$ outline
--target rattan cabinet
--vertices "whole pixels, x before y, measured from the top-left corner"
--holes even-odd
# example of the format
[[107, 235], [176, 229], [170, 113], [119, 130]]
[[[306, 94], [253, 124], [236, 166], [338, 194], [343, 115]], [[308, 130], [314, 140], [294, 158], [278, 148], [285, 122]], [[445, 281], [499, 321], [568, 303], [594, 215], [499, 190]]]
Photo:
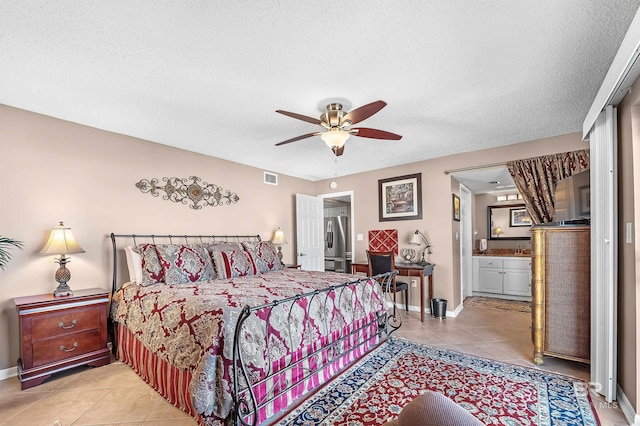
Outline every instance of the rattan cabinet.
[[533, 362], [542, 365], [544, 355], [568, 359], [588, 363], [590, 362], [590, 228], [586, 226], [537, 226], [531, 229], [533, 233], [532, 256], [532, 294], [533, 298], [532, 315], [532, 338], [534, 346]]

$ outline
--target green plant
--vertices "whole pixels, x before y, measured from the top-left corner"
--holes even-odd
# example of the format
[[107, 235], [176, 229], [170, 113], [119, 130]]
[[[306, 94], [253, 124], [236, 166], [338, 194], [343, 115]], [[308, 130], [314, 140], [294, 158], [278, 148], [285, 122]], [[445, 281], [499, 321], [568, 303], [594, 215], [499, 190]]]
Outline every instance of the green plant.
[[13, 247], [20, 249], [23, 247], [23, 242], [6, 237], [0, 236], [0, 269], [4, 270], [5, 267], [8, 263], [11, 258], [11, 253], [8, 251]]

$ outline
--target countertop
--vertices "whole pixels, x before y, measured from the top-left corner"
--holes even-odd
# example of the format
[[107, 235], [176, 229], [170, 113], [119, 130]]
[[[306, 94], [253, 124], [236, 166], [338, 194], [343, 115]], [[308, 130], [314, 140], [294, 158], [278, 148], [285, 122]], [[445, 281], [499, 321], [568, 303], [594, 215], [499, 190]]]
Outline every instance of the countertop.
[[479, 252], [481, 251], [475, 250], [473, 252], [473, 256], [502, 257], [527, 257], [525, 258], [531, 257], [531, 249], [524, 249], [519, 253], [515, 253], [515, 249], [489, 249], [484, 253]]

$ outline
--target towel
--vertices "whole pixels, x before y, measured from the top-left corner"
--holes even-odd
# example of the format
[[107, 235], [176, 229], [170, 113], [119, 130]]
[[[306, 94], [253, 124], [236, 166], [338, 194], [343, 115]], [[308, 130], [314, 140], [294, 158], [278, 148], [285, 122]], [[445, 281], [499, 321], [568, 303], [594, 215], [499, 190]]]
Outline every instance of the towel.
[[482, 253], [483, 252], [487, 250], [487, 240], [485, 239], [480, 239], [479, 242], [479, 249]]

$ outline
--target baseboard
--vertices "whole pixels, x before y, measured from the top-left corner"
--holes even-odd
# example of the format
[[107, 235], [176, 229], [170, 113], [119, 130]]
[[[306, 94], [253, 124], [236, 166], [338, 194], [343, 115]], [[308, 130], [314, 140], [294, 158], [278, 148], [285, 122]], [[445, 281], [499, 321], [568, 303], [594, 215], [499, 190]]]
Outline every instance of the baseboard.
[[456, 317], [460, 314], [463, 309], [463, 303], [460, 303], [455, 309], [453, 312], [449, 311], [447, 311], [447, 316], [450, 317]]
[[640, 426], [640, 415], [635, 412], [631, 403], [623, 392], [622, 388], [618, 384], [617, 389], [617, 400], [624, 415], [630, 425], [635, 426]]
[[13, 377], [17, 376], [17, 366], [15, 366], [2, 370], [0, 370], [0, 380], [4, 380]]

